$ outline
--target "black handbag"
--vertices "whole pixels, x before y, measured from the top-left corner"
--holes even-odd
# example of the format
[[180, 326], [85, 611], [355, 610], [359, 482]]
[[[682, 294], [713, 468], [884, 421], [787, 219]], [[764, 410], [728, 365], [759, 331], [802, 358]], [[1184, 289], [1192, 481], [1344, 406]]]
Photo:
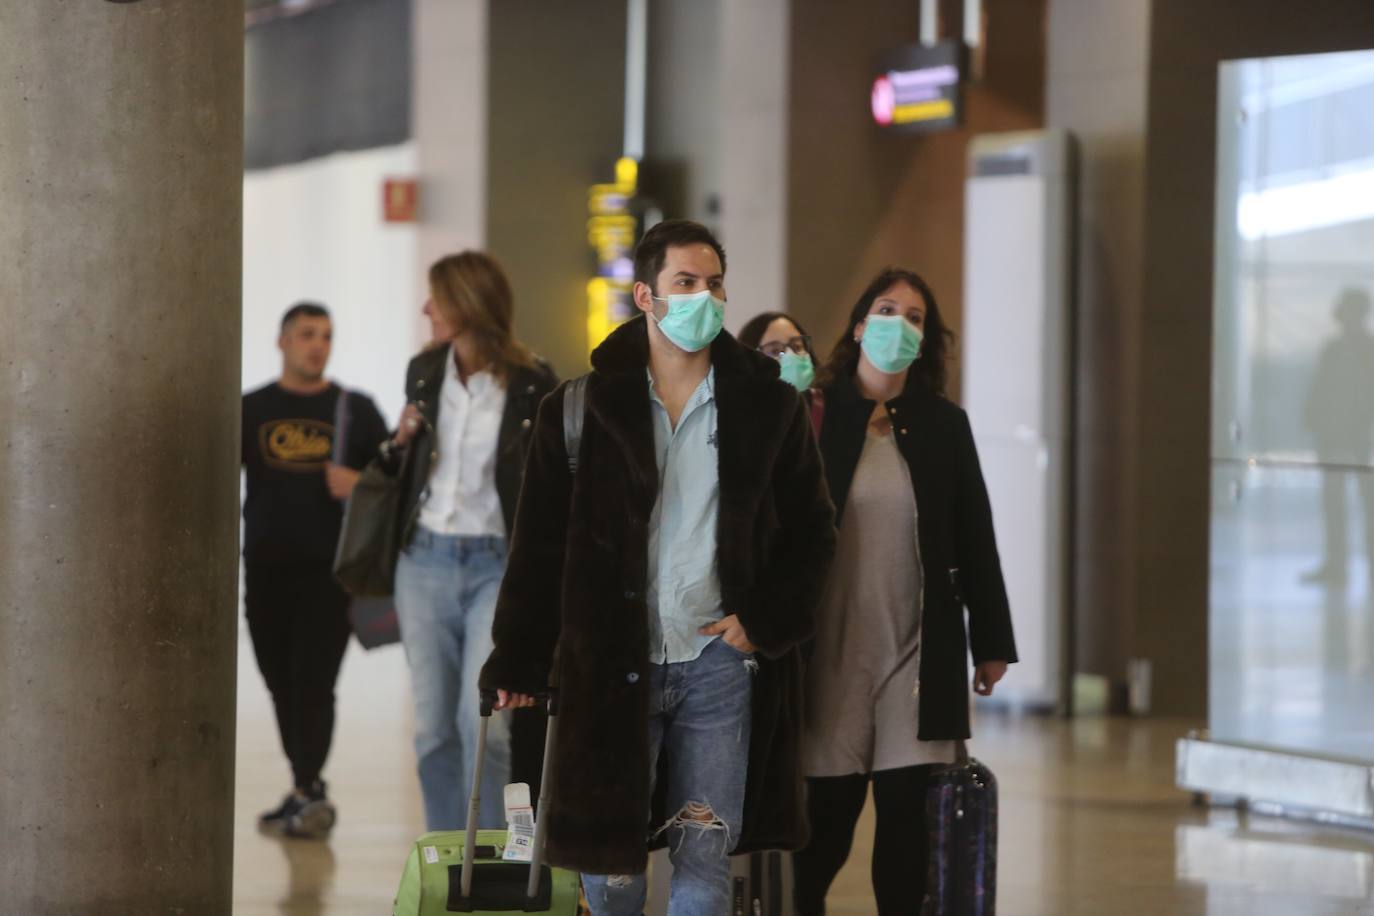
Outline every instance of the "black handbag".
[[[374, 460], [362, 472], [346, 505], [333, 567], [334, 576], [353, 598], [349, 611], [354, 631], [363, 647], [369, 649], [400, 641], [399, 625], [393, 599], [395, 573], [400, 549], [403, 486], [413, 450], [408, 450], [403, 460], [402, 473], [393, 476], [384, 470], [379, 460]], [[336, 411], [335, 459], [339, 464], [345, 453], [347, 422], [347, 393], [341, 391]]]
[[376, 460], [363, 470], [346, 505], [333, 567], [336, 579], [352, 596], [367, 598], [388, 597], [393, 594], [395, 574], [399, 553], [402, 477], [388, 475]]

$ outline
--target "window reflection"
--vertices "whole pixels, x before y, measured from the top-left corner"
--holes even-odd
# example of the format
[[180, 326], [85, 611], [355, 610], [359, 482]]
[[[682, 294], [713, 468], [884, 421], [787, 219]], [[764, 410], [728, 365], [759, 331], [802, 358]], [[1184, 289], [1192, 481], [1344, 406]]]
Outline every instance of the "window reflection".
[[1374, 52], [1351, 53], [1230, 62], [1220, 70], [1213, 386], [1213, 481], [1211, 583], [1211, 726], [1214, 739], [1374, 760], [1374, 725], [1365, 701], [1374, 685], [1369, 573], [1374, 564], [1374, 256]]

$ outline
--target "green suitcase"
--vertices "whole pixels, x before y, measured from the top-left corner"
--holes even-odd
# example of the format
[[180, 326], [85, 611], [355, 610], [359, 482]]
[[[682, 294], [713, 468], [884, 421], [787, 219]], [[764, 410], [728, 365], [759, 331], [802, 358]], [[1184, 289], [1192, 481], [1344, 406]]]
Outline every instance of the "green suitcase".
[[[394, 916], [436, 916], [455, 912], [488, 913], [525, 911], [527, 882], [530, 864], [500, 861], [500, 854], [507, 837], [504, 830], [477, 831], [472, 909], [454, 909], [451, 904], [461, 906], [461, 867], [465, 845], [465, 831], [444, 831], [425, 834], [417, 840], [408, 857], [393, 911]], [[578, 912], [579, 880], [575, 872], [541, 866], [540, 895], [532, 912], [544, 912], [570, 916]]]
[[[537, 819], [532, 863], [508, 862], [501, 858], [508, 837], [505, 830], [475, 830], [488, 725], [495, 697], [483, 691], [478, 746], [467, 830], [430, 832], [419, 838], [411, 849], [393, 907], [393, 916], [437, 916], [456, 912], [476, 914], [526, 912], [576, 916], [580, 902], [579, 876], [574, 872], [542, 864], [545, 822]], [[548, 798], [557, 709], [553, 694], [546, 698], [549, 713], [544, 766], [538, 798]], [[469, 873], [465, 850], [474, 849]]]

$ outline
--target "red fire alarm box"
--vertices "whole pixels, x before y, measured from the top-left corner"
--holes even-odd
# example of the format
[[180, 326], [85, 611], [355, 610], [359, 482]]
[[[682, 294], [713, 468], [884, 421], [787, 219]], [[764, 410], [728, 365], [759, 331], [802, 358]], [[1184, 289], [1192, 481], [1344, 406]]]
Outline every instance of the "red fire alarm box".
[[418, 217], [418, 182], [414, 179], [388, 179], [384, 181], [383, 209], [385, 222], [415, 222]]

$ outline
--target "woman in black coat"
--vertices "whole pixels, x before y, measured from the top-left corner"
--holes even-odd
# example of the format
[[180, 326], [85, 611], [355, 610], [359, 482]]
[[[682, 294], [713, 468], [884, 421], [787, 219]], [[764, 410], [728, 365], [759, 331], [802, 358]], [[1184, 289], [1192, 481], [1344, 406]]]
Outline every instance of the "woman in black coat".
[[889, 268], [878, 275], [859, 298], [829, 362], [820, 446], [840, 528], [838, 549], [823, 601], [807, 673], [802, 765], [807, 778], [812, 841], [796, 858], [796, 910], [803, 916], [823, 913], [826, 891], [848, 856], [855, 827], [872, 781], [877, 817], [872, 875], [879, 914], [908, 916], [919, 911], [924, 891], [926, 840], [924, 797], [930, 771], [955, 759], [957, 742], [969, 737], [968, 652], [975, 660], [974, 690], [988, 696], [1016, 657], [1009, 608], [994, 536], [990, 506], [967, 416], [944, 396], [946, 353], [950, 338], [930, 287], [913, 271]]

